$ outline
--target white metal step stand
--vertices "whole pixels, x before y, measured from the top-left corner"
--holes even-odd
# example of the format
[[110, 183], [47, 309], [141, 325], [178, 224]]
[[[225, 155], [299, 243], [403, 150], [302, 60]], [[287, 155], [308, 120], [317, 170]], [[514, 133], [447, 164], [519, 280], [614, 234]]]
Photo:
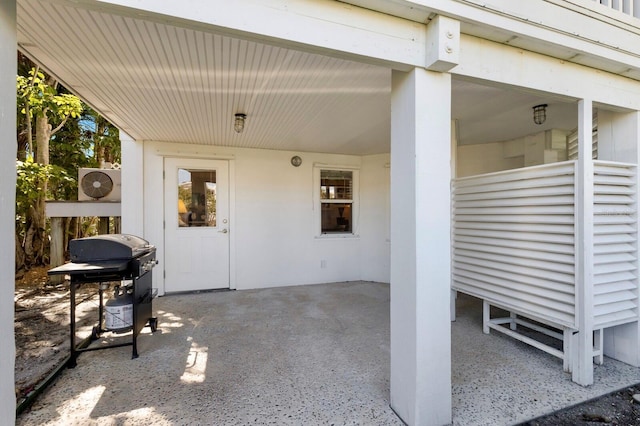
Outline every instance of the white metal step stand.
[[603, 340], [603, 329], [597, 329], [593, 331], [594, 351], [593, 356], [594, 354], [594, 362], [599, 365], [603, 365], [604, 361]]
[[[520, 314], [494, 304], [492, 305], [489, 301], [483, 300], [483, 332], [489, 335], [491, 329], [498, 331], [515, 339], [523, 342], [563, 360], [563, 370], [568, 373], [572, 373], [572, 338], [575, 330], [559, 325], [550, 325], [550, 327], [557, 328], [563, 332], [557, 332], [530, 322]], [[546, 344], [532, 338], [519, 333], [517, 329], [518, 325], [522, 326], [563, 342], [563, 349], [559, 350]], [[603, 365], [603, 329], [598, 329], [593, 331], [594, 338], [593, 357], [596, 364]], [[495, 306], [502, 309], [509, 311], [509, 317], [491, 318], [491, 306]], [[504, 324], [509, 324], [509, 328], [505, 327]]]
[[[510, 312], [509, 317], [495, 318], [492, 319], [490, 312], [491, 304], [485, 300], [483, 302], [483, 332], [488, 335], [491, 329], [493, 329], [546, 352], [561, 359], [565, 358], [563, 351], [561, 351], [525, 335], [522, 334], [517, 331], [517, 325], [523, 326], [564, 342], [564, 338], [563, 333], [555, 332], [546, 328], [533, 323], [518, 317], [518, 313]], [[509, 328], [503, 327], [502, 324], [510, 324]], [[502, 309], [509, 310], [496, 305], [492, 305]]]

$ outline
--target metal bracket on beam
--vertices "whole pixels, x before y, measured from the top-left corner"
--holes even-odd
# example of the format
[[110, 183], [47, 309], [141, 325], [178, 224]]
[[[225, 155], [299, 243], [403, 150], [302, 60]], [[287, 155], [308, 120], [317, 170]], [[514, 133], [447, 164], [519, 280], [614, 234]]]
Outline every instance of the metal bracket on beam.
[[460, 42], [460, 22], [456, 20], [438, 15], [434, 17], [427, 26], [427, 42], [426, 69], [433, 71], [446, 72], [457, 66], [459, 62]]

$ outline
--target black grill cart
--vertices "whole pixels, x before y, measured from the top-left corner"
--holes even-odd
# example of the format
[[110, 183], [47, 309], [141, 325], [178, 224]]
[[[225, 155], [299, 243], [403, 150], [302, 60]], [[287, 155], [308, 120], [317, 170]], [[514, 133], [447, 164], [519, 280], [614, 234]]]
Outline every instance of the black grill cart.
[[[132, 358], [138, 358], [136, 339], [143, 328], [148, 325], [154, 333], [157, 328], [157, 318], [152, 316], [152, 300], [155, 295], [152, 286], [152, 269], [157, 264], [155, 247], [142, 238], [127, 234], [109, 234], [71, 240], [69, 244], [71, 262], [49, 270], [48, 275], [68, 275], [70, 283], [70, 346], [71, 354], [68, 364], [69, 369], [76, 366], [76, 358], [80, 352], [132, 345]], [[104, 283], [131, 279], [133, 288], [132, 309], [133, 313], [132, 330], [132, 340], [128, 342], [82, 348], [75, 344], [76, 320], [75, 316], [76, 306], [76, 292], [83, 284], [97, 284], [99, 291], [99, 320], [92, 333], [91, 338], [96, 340], [102, 332], [107, 331], [103, 328], [104, 310], [103, 292], [109, 286]]]

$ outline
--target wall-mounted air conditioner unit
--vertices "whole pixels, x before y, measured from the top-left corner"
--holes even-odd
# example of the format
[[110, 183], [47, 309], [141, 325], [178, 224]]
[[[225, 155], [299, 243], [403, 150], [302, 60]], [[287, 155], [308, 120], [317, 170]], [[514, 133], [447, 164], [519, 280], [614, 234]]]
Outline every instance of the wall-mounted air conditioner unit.
[[80, 168], [78, 171], [78, 201], [92, 200], [109, 201], [121, 201], [121, 170], [117, 169]]

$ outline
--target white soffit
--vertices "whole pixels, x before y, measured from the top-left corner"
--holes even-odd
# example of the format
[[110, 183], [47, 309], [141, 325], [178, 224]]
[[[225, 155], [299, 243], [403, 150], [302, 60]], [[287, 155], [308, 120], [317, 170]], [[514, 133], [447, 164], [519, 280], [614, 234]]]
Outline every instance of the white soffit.
[[[391, 71], [385, 68], [236, 39], [221, 35], [89, 10], [49, 1], [21, 0], [18, 4], [18, 36], [20, 48], [59, 78], [63, 83], [135, 139], [228, 146], [353, 154], [370, 154], [389, 152], [390, 82]], [[241, 135], [233, 132], [234, 113], [247, 114], [245, 130]]]
[[[53, 0], [18, 0], [18, 40], [21, 49], [60, 79], [63, 84], [81, 97], [134, 139], [223, 146], [364, 155], [390, 152], [390, 90], [391, 70], [383, 67], [292, 50], [281, 47], [239, 39], [198, 29], [185, 28], [96, 10], [88, 10], [72, 3]], [[508, 140], [550, 128], [570, 129], [575, 127], [577, 113], [574, 105], [558, 103], [537, 95], [504, 87], [490, 87], [455, 78], [453, 82], [452, 117], [457, 120], [461, 145]], [[543, 103], [549, 103], [549, 118], [545, 126], [534, 126], [531, 117], [531, 106]], [[245, 131], [239, 135], [233, 131], [234, 113], [247, 113]]]

